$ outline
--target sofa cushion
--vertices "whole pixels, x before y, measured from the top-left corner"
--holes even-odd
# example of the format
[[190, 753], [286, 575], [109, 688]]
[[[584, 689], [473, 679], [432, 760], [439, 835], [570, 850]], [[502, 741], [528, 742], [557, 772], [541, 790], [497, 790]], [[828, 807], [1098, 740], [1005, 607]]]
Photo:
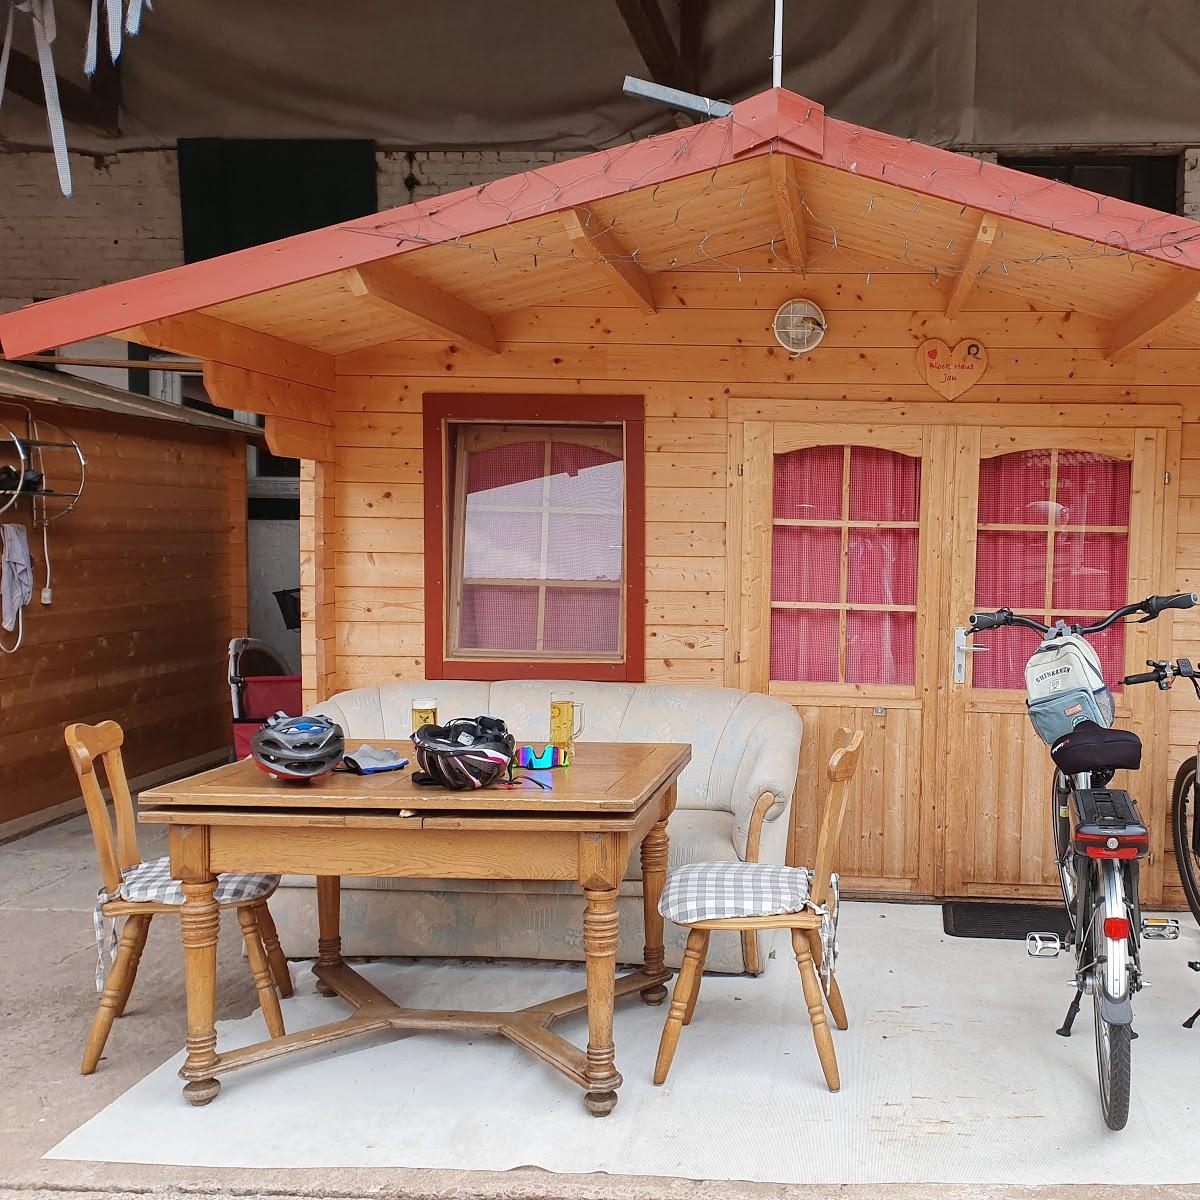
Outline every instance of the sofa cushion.
[[591, 742], [611, 742], [619, 740], [618, 735], [630, 703], [638, 689], [638, 685], [574, 681], [518, 680], [497, 682], [491, 685], [491, 714], [503, 718], [518, 741], [545, 743], [549, 736], [549, 703], [552, 698], [574, 700], [583, 705], [583, 729], [579, 740]]
[[620, 742], [686, 743], [691, 745], [692, 759], [679, 778], [678, 803], [681, 808], [708, 808], [732, 811], [729, 794], [712, 787], [712, 771], [724, 730], [747, 694], [734, 689], [688, 685], [655, 684], [640, 686], [628, 707], [617, 738]]
[[328, 716], [340, 724], [348, 737], [365, 739], [380, 738], [402, 740], [411, 736], [412, 703], [416, 699], [436, 698], [440, 721], [456, 716], [488, 714], [490, 707], [490, 686], [487, 682], [446, 680], [436, 681], [411, 680], [394, 682], [375, 688], [362, 688], [343, 692], [313, 707], [310, 711]]

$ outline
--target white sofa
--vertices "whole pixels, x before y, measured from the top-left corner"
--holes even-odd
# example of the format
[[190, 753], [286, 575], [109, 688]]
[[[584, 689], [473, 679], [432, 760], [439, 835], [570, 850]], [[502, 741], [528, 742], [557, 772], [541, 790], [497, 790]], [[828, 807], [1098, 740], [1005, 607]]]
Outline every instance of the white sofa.
[[[413, 698], [437, 697], [439, 719], [486, 714], [503, 717], [520, 743], [547, 741], [550, 697], [576, 699], [584, 705], [583, 741], [691, 743], [692, 759], [680, 778], [676, 810], [669, 821], [670, 867], [701, 860], [783, 862], [803, 723], [791, 705], [766, 695], [696, 685], [534, 681], [477, 682], [413, 680], [339, 693], [310, 710], [333, 717], [352, 739], [408, 738]], [[477, 956], [582, 961], [582, 899], [579, 889], [567, 883], [345, 878], [342, 895], [343, 952], [349, 956]], [[271, 905], [286, 953], [295, 958], [315, 955], [317, 932], [314, 879], [286, 876]], [[639, 963], [644, 938], [640, 857], [635, 849], [618, 904], [621, 932], [618, 957], [624, 963]], [[761, 972], [766, 955], [755, 934], [714, 936], [707, 961], [708, 970], [730, 973]], [[667, 924], [667, 964], [680, 965], [685, 933]]]

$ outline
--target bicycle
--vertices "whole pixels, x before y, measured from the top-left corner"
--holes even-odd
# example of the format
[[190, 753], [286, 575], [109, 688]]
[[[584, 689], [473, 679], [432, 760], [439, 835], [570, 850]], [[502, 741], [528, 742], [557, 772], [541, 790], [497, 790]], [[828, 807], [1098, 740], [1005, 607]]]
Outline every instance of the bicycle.
[[[1044, 624], [1006, 608], [971, 615], [971, 634], [1011, 626], [1028, 627], [1043, 638], [1025, 668], [1028, 712], [1040, 737], [1048, 746], [1056, 768], [1051, 787], [1051, 816], [1057, 868], [1068, 919], [1067, 945], [1075, 949], [1075, 993], [1058, 1034], [1068, 1038], [1085, 993], [1093, 998], [1099, 1088], [1104, 1119], [1109, 1129], [1122, 1130], [1129, 1119], [1133, 996], [1143, 985], [1140, 959], [1141, 937], [1170, 939], [1178, 936], [1177, 921], [1141, 917], [1139, 895], [1139, 864], [1149, 849], [1149, 833], [1128, 790], [1107, 787], [1117, 770], [1138, 770], [1141, 762], [1141, 740], [1131, 731], [1112, 728], [1116, 710], [1096, 652], [1086, 639], [1131, 616], [1142, 614], [1142, 622], [1155, 619], [1166, 609], [1193, 608], [1198, 597], [1194, 593], [1153, 597], [1118, 609], [1093, 625]], [[1030, 933], [1025, 946], [1032, 957], [1057, 957], [1065, 945], [1057, 933]], [[1125, 676], [1124, 685], [1160, 681], [1157, 671]]]

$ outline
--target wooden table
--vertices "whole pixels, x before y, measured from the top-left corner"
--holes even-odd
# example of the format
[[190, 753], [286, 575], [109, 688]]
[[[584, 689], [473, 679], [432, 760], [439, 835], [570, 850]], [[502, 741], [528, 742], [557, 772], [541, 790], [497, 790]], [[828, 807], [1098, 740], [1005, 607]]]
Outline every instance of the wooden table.
[[[666, 997], [662, 917], [657, 912], [667, 863], [667, 822], [676, 802], [676, 779], [692, 757], [688, 745], [579, 744], [572, 766], [549, 771], [518, 771], [553, 787], [454, 792], [412, 784], [410, 770], [364, 777], [339, 773], [305, 786], [275, 782], [247, 759], [140, 793], [140, 821], [168, 824], [171, 868], [186, 894], [181, 919], [187, 999], [187, 1058], [180, 1072], [186, 1098], [197, 1106], [215, 1099], [225, 1073], [317, 1045], [376, 1031], [461, 1030], [498, 1033], [531, 1051], [584, 1089], [587, 1109], [599, 1116], [612, 1111], [622, 1079], [615, 1066], [614, 999], [638, 991], [647, 1003], [658, 1004]], [[586, 989], [513, 1012], [425, 1010], [401, 1007], [341, 960], [340, 879], [345, 875], [514, 880], [574, 880], [583, 890]], [[345, 1019], [234, 1050], [218, 1053], [215, 1035], [217, 908], [214, 898], [216, 875], [227, 870], [316, 875], [319, 917], [319, 957], [313, 968], [321, 992], [348, 1000], [355, 1012]], [[615, 903], [634, 845], [641, 848], [646, 933], [643, 968], [616, 978], [618, 919]], [[587, 1008], [589, 1036], [586, 1053], [550, 1030], [555, 1019]], [[370, 744], [412, 748], [407, 742]]]

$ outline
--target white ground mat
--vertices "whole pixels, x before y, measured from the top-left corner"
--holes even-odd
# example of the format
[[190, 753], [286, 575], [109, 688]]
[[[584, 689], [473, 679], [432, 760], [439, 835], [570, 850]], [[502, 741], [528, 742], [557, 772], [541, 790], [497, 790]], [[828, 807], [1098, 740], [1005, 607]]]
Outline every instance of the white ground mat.
[[[1108, 1132], [1099, 1113], [1090, 1004], [1085, 1005], [1070, 1041], [1054, 1036], [1071, 996], [1069, 959], [1028, 961], [1022, 943], [946, 938], [937, 906], [848, 904], [843, 908], [841, 980], [852, 1027], [835, 1035], [844, 1089], [834, 1096], [824, 1088], [794, 963], [783, 949], [762, 978], [706, 977], [693, 1024], [684, 1030], [668, 1084], [656, 1089], [649, 1080], [666, 1007], [648, 1008], [635, 997], [619, 1002], [616, 1021], [617, 1063], [625, 1079], [614, 1114], [599, 1120], [586, 1113], [579, 1089], [534, 1057], [499, 1037], [437, 1034], [357, 1039], [227, 1075], [216, 1102], [194, 1110], [181, 1097], [176, 1056], [57, 1145], [51, 1158], [225, 1167], [399, 1166], [502, 1170], [530, 1164], [554, 1171], [618, 1173], [777, 1182], [1182, 1183], [1200, 1180], [1195, 1133], [1200, 1102], [1200, 1027], [1189, 1033], [1179, 1024], [1200, 1001], [1200, 979], [1185, 962], [1200, 955], [1200, 935], [1186, 920], [1180, 941], [1148, 945], [1144, 963], [1154, 986], [1137, 996], [1132, 1115], [1124, 1133]], [[582, 971], [572, 966], [394, 962], [369, 963], [363, 974], [403, 1003], [419, 1007], [514, 1008], [582, 986]], [[314, 995], [306, 965], [293, 964], [301, 993], [283, 1004], [289, 1031], [322, 1023], [345, 1005]], [[265, 1028], [257, 1015], [219, 1026], [219, 1044], [228, 1047], [261, 1039]], [[136, 1032], [136, 993], [131, 1015], [114, 1029], [112, 1052]], [[557, 1023], [556, 1031], [585, 1044], [583, 1016]]]

